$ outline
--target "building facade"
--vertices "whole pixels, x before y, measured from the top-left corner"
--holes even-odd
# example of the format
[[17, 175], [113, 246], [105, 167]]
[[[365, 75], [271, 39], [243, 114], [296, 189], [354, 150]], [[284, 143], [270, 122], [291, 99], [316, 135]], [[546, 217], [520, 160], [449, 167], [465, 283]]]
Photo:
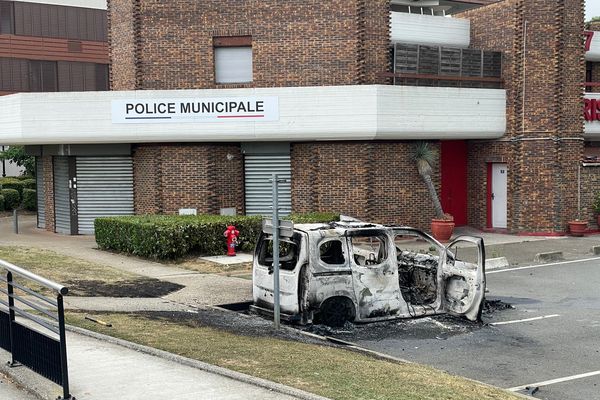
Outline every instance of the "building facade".
[[[438, 1], [377, 0], [281, 2], [109, 0], [108, 7], [111, 93], [50, 95], [46, 97], [11, 96], [1, 105], [20, 109], [18, 114], [0, 115], [3, 124], [12, 130], [4, 136], [10, 143], [25, 144], [42, 161], [46, 229], [66, 233], [91, 233], [94, 217], [102, 215], [176, 213], [183, 208], [194, 208], [200, 213], [234, 212], [241, 214], [268, 214], [272, 173], [286, 178], [280, 200], [284, 212], [335, 211], [382, 223], [427, 227], [434, 209], [412, 159], [415, 142], [425, 140], [440, 153], [435, 179], [445, 211], [454, 215], [457, 224], [531, 234], [562, 234], [569, 220], [589, 214], [588, 197], [593, 194], [595, 169], [580, 162], [594, 145], [594, 124], [584, 122], [585, 57], [594, 55], [595, 39], [585, 53], [583, 0]], [[67, 120], [56, 117], [61, 111], [69, 114]], [[587, 75], [594, 81], [595, 63]], [[34, 113], [37, 123], [27, 121]]]
[[[10, 1], [0, 0], [0, 95], [7, 95], [19, 92], [42, 92], [108, 90], [108, 52], [106, 6], [102, 1], [95, 0], [87, 1]], [[2, 160], [1, 176], [19, 176], [25, 170], [11, 162]], [[8, 146], [2, 146], [3, 151]]]

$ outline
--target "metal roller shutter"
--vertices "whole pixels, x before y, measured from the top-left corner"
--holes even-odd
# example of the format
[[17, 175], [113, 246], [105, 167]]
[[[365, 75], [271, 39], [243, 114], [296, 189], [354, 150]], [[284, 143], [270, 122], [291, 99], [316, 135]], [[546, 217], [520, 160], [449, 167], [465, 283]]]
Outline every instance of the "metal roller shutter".
[[69, 180], [68, 157], [54, 157], [54, 177], [55, 211], [55, 232], [63, 234], [71, 234], [70, 205]]
[[278, 196], [280, 215], [287, 215], [291, 213], [291, 166], [290, 155], [246, 155], [245, 160], [245, 189], [246, 211], [246, 215], [271, 215], [272, 211], [272, 174], [277, 173], [279, 179], [286, 179], [287, 183], [280, 183]]
[[134, 215], [133, 172], [133, 163], [131, 157], [77, 157], [76, 163], [77, 177], [78, 221], [78, 234], [94, 234], [94, 220], [99, 217], [126, 215]]
[[37, 205], [37, 228], [45, 228], [45, 219], [46, 215], [45, 210], [45, 195], [43, 167], [43, 162], [40, 157], [36, 157], [36, 183]]

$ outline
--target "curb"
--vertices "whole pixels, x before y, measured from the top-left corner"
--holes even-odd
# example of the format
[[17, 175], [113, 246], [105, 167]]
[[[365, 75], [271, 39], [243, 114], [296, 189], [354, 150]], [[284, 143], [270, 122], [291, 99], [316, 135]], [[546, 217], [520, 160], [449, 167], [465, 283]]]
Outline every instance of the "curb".
[[534, 262], [544, 262], [559, 261], [564, 260], [563, 252], [561, 251], [557, 251], [553, 252], [549, 252], [541, 253], [536, 254], [535, 259], [534, 257]]
[[134, 350], [143, 353], [161, 358], [190, 367], [229, 378], [238, 381], [267, 389], [267, 390], [304, 400], [330, 400], [327, 398], [323, 397], [284, 385], [248, 375], [221, 367], [216, 366], [200, 361], [191, 359], [161, 350], [127, 341], [73, 326], [67, 325], [66, 330], [74, 333], [100, 340]]
[[485, 260], [485, 264], [486, 270], [491, 270], [508, 267], [510, 265], [506, 257], [501, 257], [497, 258], [493, 258], [487, 259]]

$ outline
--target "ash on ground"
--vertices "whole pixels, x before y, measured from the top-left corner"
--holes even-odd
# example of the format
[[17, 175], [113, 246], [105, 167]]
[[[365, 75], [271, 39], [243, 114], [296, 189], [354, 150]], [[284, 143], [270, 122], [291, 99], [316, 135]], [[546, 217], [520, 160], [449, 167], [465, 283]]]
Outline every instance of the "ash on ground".
[[[228, 311], [211, 308], [190, 309], [186, 312], [140, 312], [139, 315], [148, 318], [167, 321], [194, 327], [210, 327], [240, 335], [262, 337], [275, 337], [280, 339], [325, 345], [324, 341], [305, 335], [301, 331], [312, 333], [322, 336], [327, 336], [346, 341], [377, 341], [390, 338], [445, 340], [457, 335], [466, 334], [483, 328], [485, 324], [470, 321], [465, 318], [452, 316], [446, 314], [419, 318], [394, 320], [361, 324], [346, 322], [344, 326], [335, 328], [324, 325], [292, 326], [283, 324], [280, 330], [274, 329], [272, 320], [258, 316], [245, 314], [242, 310], [238, 312]], [[497, 300], [485, 301], [484, 308], [484, 314], [496, 313], [513, 308], [510, 304]]]
[[328, 336], [347, 341], [377, 341], [386, 339], [392, 337], [396, 338], [401, 337], [409, 339], [432, 339], [445, 340], [449, 337], [473, 331], [481, 328], [481, 324], [476, 322], [472, 322], [462, 318], [445, 315], [437, 315], [437, 316], [376, 322], [361, 324], [355, 324], [348, 322], [341, 328], [333, 328], [323, 325], [315, 325], [299, 328], [310, 332], [324, 336]]
[[273, 321], [256, 316], [250, 316], [240, 313], [209, 308], [200, 308], [198, 309], [191, 309], [187, 312], [140, 312], [135, 314], [151, 319], [175, 323], [191, 327], [209, 327], [221, 330], [238, 335], [258, 337], [268, 337], [314, 344], [327, 344], [324, 341], [307, 336], [297, 330], [282, 324], [281, 329], [276, 330], [273, 325]]
[[[485, 325], [480, 322], [473, 322], [461, 317], [445, 314], [432, 316], [409, 319], [403, 319], [361, 324], [356, 324], [348, 322], [342, 327], [334, 328], [324, 325], [312, 325], [299, 328], [308, 332], [324, 336], [328, 336], [347, 341], [357, 341], [370, 340], [377, 341], [392, 337], [396, 338], [401, 337], [409, 339], [430, 339], [445, 340], [454, 336], [472, 332], [480, 329]], [[513, 306], [500, 300], [485, 300], [482, 313], [487, 317], [495, 313], [514, 308]]]
[[487, 316], [489, 316], [499, 311], [503, 311], [509, 309], [514, 309], [514, 308], [511, 304], [504, 302], [501, 300], [485, 300], [483, 308], [483, 314]]

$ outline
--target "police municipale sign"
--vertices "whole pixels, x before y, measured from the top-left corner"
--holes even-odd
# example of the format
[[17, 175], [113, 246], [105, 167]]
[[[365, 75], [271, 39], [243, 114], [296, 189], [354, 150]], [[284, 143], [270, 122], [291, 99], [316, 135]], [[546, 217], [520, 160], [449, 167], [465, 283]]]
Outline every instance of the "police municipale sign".
[[112, 110], [112, 122], [116, 124], [133, 123], [137, 124], [160, 123], [223, 123], [235, 121], [256, 121], [279, 121], [279, 104], [278, 97], [234, 97], [232, 98], [196, 98], [160, 99], [113, 100], [111, 104]]

